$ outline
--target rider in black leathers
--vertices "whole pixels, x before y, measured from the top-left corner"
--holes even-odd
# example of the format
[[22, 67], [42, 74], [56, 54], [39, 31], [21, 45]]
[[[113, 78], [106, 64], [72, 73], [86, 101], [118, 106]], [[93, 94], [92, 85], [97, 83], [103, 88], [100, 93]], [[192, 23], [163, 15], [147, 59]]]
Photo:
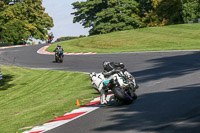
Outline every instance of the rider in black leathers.
[[57, 44], [57, 46], [54, 51], [54, 52], [63, 51], [64, 51], [60, 44]]
[[103, 64], [104, 72], [103, 70], [103, 75], [106, 77], [108, 77], [112, 75], [118, 71], [120, 70], [124, 72], [125, 71], [126, 71], [125, 67], [123, 63], [119, 63], [113, 62], [104, 61]]
[[[126, 74], [130, 75], [131, 74], [127, 72], [127, 69], [126, 69], [124, 64], [122, 63], [118, 63], [114, 62], [104, 61], [103, 64], [104, 71], [101, 73], [103, 74], [105, 78], [107, 78], [119, 71], [121, 71], [125, 73], [126, 71]], [[135, 85], [134, 88], [136, 89], [140, 87], [136, 84], [135, 80], [133, 81]]]

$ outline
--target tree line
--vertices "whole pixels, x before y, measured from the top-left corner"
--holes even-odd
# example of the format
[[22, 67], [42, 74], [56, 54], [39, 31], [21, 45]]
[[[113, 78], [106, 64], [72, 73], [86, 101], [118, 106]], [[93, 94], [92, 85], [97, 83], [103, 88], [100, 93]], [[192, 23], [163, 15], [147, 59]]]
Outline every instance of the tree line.
[[17, 44], [23, 44], [27, 41], [32, 38], [43, 40], [46, 40], [46, 35], [48, 35], [48, 30], [50, 30], [50, 28], [54, 26], [52, 17], [50, 17], [46, 12], [45, 14], [45, 9], [42, 5], [42, 0], [0, 0], [0, 42], [2, 43]]
[[[86, 28], [90, 28], [89, 34], [92, 35], [109, 33], [110, 32], [127, 30], [146, 27], [160, 26], [185, 23], [191, 21], [197, 20], [200, 16], [200, 0], [86, 0], [82, 1], [80, 0], [71, 4], [76, 11], [71, 14], [74, 15], [73, 23], [77, 22], [82, 24]], [[43, 40], [47, 40], [48, 30], [54, 26], [53, 22], [53, 18], [48, 15], [48, 13], [45, 13], [45, 9], [42, 5], [42, 0], [0, 0], [0, 43], [19, 44], [23, 44], [32, 38]], [[70, 38], [63, 38], [65, 39], [72, 39]], [[64, 40], [62, 38], [59, 40]]]
[[90, 35], [103, 34], [116, 31], [120, 31], [133, 29], [147, 27], [160, 26], [185, 23], [191, 21], [197, 20], [200, 16], [200, 0], [85, 0], [87, 1], [76, 2], [72, 3], [73, 7], [76, 11], [71, 14], [74, 15], [73, 23], [79, 22], [86, 28], [91, 28], [89, 32]]

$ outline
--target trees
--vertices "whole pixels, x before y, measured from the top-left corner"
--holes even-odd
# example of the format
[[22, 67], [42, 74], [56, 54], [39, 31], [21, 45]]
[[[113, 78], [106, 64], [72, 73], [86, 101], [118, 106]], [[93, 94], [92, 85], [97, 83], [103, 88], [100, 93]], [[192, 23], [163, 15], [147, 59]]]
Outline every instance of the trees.
[[176, 24], [183, 23], [182, 15], [181, 13], [182, 9], [182, 5], [181, 0], [137, 0], [140, 1], [140, 9], [142, 12], [142, 14], [140, 13], [142, 23], [142, 27], [163, 26], [164, 25]]
[[1, 33], [1, 37], [2, 37], [4, 42], [6, 43], [15, 44], [22, 44], [23, 42], [23, 40], [27, 40], [29, 36], [28, 33], [27, 35], [25, 31], [24, 33], [24, 28], [25, 22], [24, 22], [20, 20], [16, 19], [14, 20], [9, 22], [5, 24], [3, 29]]
[[198, 18], [200, 18], [200, 0], [182, 0], [183, 8], [182, 15], [183, 13], [183, 18], [184, 22], [193, 21], [197, 19]]
[[160, 0], [137, 0], [139, 4], [140, 13], [139, 14], [141, 21], [141, 27], [150, 27], [159, 25], [161, 22], [156, 11], [157, 7], [160, 2]]
[[101, 34], [107, 33], [115, 31], [127, 30], [137, 28], [141, 25], [140, 24], [139, 16], [137, 15], [139, 11], [138, 7], [138, 3], [134, 0], [86, 0], [88, 1], [76, 2], [72, 3], [74, 9], [78, 10], [77, 11], [71, 14], [75, 15], [73, 22], [79, 22], [86, 28], [91, 27], [91, 30], [89, 31], [90, 35]]
[[165, 25], [178, 24], [200, 17], [200, 0], [87, 0], [85, 1], [72, 3], [74, 9], [78, 10], [72, 14], [75, 16], [73, 22], [79, 22], [86, 28], [91, 27], [90, 34], [91, 35], [107, 33], [115, 31], [127, 30], [136, 28], [145, 27], [161, 26]]
[[157, 12], [158, 16], [162, 19], [160, 20], [165, 19], [166, 21], [166, 25], [177, 24], [183, 23], [182, 15], [181, 13], [182, 9], [182, 5], [181, 0], [162, 0], [159, 4], [157, 8]]
[[1, 0], [0, 3], [0, 34], [2, 42], [6, 43], [17, 44], [21, 44], [24, 42], [22, 41], [26, 41], [31, 37], [35, 37], [33, 38], [38, 39], [45, 40], [48, 33], [47, 30], [50, 30], [51, 27], [53, 27], [53, 20], [48, 14], [44, 12], [46, 10], [45, 9], [42, 5], [42, 0], [16, 0], [10, 6], [10, 2], [14, 0]]

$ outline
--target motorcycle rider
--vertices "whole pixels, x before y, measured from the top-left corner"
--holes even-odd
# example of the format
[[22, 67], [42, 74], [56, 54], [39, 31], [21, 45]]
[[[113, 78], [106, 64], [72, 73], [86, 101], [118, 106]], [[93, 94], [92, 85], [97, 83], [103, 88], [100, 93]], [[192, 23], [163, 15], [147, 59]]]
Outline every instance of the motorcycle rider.
[[48, 43], [51, 43], [54, 37], [53, 33], [52, 32], [48, 34]]
[[104, 72], [103, 70], [103, 75], [107, 78], [111, 77], [112, 75], [119, 71], [121, 71], [129, 78], [131, 78], [134, 84], [134, 89], [138, 89], [139, 87], [136, 83], [135, 78], [129, 73], [125, 67], [126, 66], [122, 63], [118, 63], [114, 62], [104, 61], [103, 64]]
[[105, 80], [104, 75], [101, 73], [97, 73], [93, 72], [89, 74], [91, 75], [90, 76], [92, 88], [93, 88], [99, 92], [100, 94], [100, 103], [103, 104], [107, 104], [106, 95], [107, 95], [107, 91], [106, 91], [102, 88], [104, 87], [103, 83]]
[[136, 83], [134, 77], [128, 72], [127, 71], [123, 63], [119, 63], [113, 62], [104, 61], [103, 64], [104, 71], [103, 72], [98, 74], [94, 73], [92, 73], [90, 74], [90, 78], [92, 82], [92, 87], [100, 93], [100, 98], [101, 104], [107, 104], [108, 101], [106, 99], [108, 92], [108, 91], [104, 89], [105, 85], [104, 87], [104, 82], [108, 81], [108, 79], [112, 78], [112, 74], [113, 75], [119, 71], [121, 71], [127, 76], [130, 78], [132, 78], [134, 85], [134, 89], [140, 88], [139, 87]]
[[120, 70], [124, 72], [125, 71], [126, 71], [125, 67], [123, 63], [118, 63], [114, 62], [104, 61], [103, 64], [104, 72], [103, 70], [103, 75], [106, 77], [108, 77], [114, 74], [115, 73]]
[[55, 52], [55, 56], [58, 56], [61, 52], [63, 55], [63, 51], [64, 51], [60, 44], [57, 44], [57, 46], [54, 51]]

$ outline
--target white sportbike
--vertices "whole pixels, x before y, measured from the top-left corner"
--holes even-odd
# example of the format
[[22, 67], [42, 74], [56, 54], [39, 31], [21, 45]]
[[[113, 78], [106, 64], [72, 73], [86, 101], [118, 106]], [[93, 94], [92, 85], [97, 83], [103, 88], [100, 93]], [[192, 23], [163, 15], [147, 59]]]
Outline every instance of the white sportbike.
[[93, 88], [100, 92], [101, 92], [101, 88], [102, 90], [103, 88], [106, 93], [105, 96], [106, 97], [108, 91], [110, 90], [112, 91], [114, 95], [114, 99], [115, 99], [118, 101], [120, 101], [126, 104], [131, 104], [135, 98], [136, 99], [137, 99], [137, 95], [135, 94], [136, 88], [137, 90], [135, 79], [131, 74], [126, 71], [125, 72], [119, 71], [117, 71], [117, 72], [108, 78], [106, 79], [102, 73], [97, 73], [93, 72], [90, 74], [91, 84]]

